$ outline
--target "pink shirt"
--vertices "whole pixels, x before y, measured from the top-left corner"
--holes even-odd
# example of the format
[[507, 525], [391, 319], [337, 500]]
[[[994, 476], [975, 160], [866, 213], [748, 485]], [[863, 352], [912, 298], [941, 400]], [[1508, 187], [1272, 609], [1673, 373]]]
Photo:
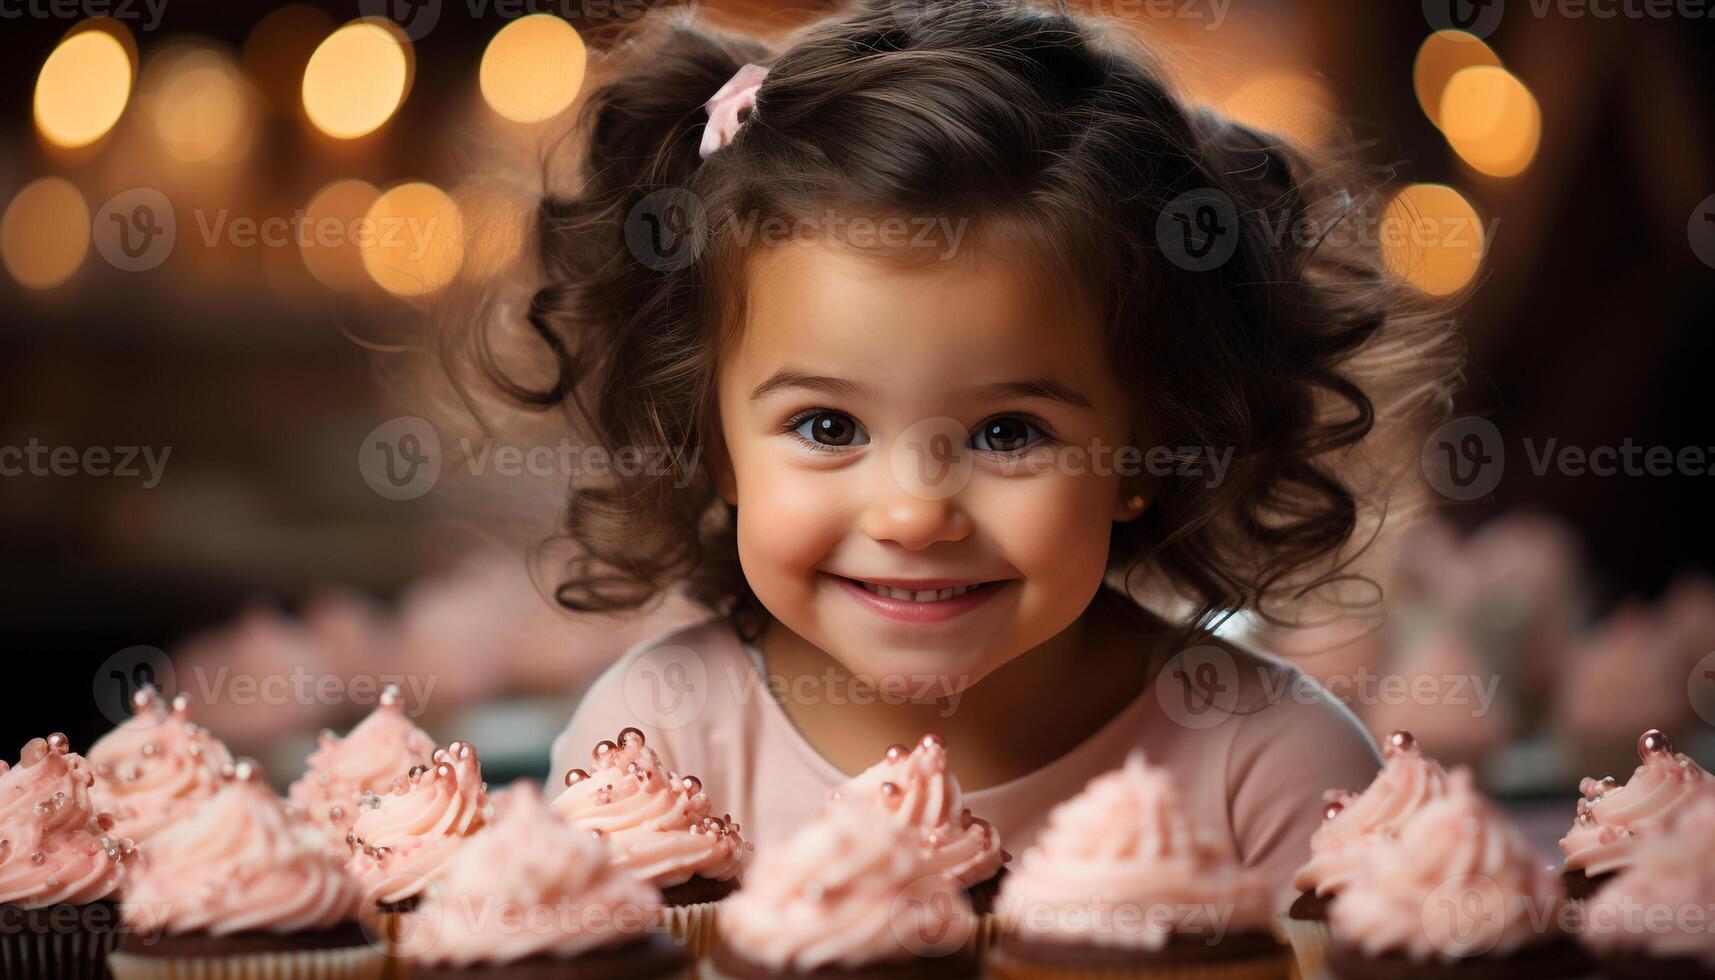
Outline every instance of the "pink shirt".
[[[1364, 789], [1381, 764], [1373, 742], [1350, 711], [1295, 667], [1229, 646], [1210, 644], [1169, 662], [1151, 685], [1094, 734], [1055, 762], [1006, 783], [965, 792], [965, 806], [997, 827], [1004, 847], [1016, 857], [1033, 841], [1051, 807], [1081, 791], [1094, 776], [1119, 767], [1133, 748], [1175, 775], [1187, 807], [1214, 829], [1233, 855], [1270, 876], [1283, 904], [1291, 898], [1289, 879], [1309, 855], [1309, 835], [1320, 822], [1325, 789]], [[742, 642], [725, 619], [715, 617], [638, 644], [598, 678], [553, 746], [548, 797], [561, 791], [566, 770], [586, 767], [594, 745], [636, 726], [672, 771], [699, 776], [717, 812], [728, 811], [760, 850], [814, 817], [827, 792], [850, 778], [809, 745], [764, 685], [761, 652]]]

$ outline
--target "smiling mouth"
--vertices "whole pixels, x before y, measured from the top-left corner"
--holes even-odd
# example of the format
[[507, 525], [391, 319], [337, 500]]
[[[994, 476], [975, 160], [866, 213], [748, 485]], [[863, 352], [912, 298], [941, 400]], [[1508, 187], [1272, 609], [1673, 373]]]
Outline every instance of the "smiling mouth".
[[844, 576], [837, 576], [862, 588], [869, 593], [885, 598], [922, 603], [931, 603], [945, 601], [952, 598], [995, 586], [1000, 583], [994, 581], [965, 584], [937, 589], [912, 589], [869, 582]]

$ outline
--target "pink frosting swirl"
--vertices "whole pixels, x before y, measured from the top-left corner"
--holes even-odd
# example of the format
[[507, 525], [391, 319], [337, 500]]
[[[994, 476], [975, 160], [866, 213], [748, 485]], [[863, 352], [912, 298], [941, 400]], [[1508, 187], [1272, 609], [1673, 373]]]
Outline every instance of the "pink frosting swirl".
[[1638, 747], [1641, 763], [1624, 786], [1618, 786], [1612, 778], [1581, 780], [1580, 788], [1583, 798], [1579, 801], [1573, 826], [1559, 844], [1566, 857], [1565, 870], [1582, 870], [1591, 876], [1621, 869], [1632, 863], [1639, 839], [1655, 832], [1698, 791], [1711, 787], [1711, 776], [1686, 755], [1674, 752], [1666, 736], [1653, 728], [1640, 737]]
[[128, 867], [124, 860], [133, 853], [131, 841], [109, 838], [110, 815], [96, 812], [89, 792], [95, 776], [85, 758], [70, 751], [66, 736], [56, 733], [45, 739], [32, 739], [24, 748], [16, 768], [0, 761], [0, 903], [35, 908], [61, 904], [88, 904], [109, 897], [123, 884]]
[[398, 777], [387, 795], [368, 794], [362, 801], [347, 841], [354, 847], [347, 868], [363, 883], [377, 902], [394, 903], [421, 893], [430, 877], [490, 818], [491, 810], [476, 751], [467, 743], [455, 741], [432, 753], [432, 765], [418, 766]]
[[153, 932], [223, 935], [254, 932], [290, 934], [331, 928], [356, 917], [361, 896], [360, 885], [344, 870], [338, 857], [329, 853], [320, 832], [299, 815], [294, 816], [268, 786], [254, 763], [243, 759], [228, 769], [216, 794], [160, 832], [148, 843], [145, 862], [124, 893], [121, 914], [128, 926]]
[[964, 809], [958, 780], [948, 767], [945, 742], [936, 734], [926, 734], [915, 748], [908, 750], [902, 745], [889, 746], [882, 760], [829, 794], [868, 802], [902, 826], [915, 828], [931, 868], [954, 875], [969, 887], [991, 879], [1010, 858], [1001, 848], [1000, 836], [993, 826]]
[[682, 883], [694, 876], [723, 881], [737, 876], [750, 846], [740, 836], [740, 825], [728, 815], [713, 817], [712, 804], [694, 775], [679, 777], [667, 769], [636, 728], [626, 728], [615, 742], [603, 741], [593, 749], [591, 772], [573, 768], [566, 775], [566, 789], [553, 800], [552, 811], [559, 817], [584, 829], [601, 832], [608, 840], [611, 860], [641, 879], [663, 888]]
[[117, 832], [142, 843], [180, 818], [217, 792], [222, 768], [234, 762], [226, 746], [189, 718], [189, 698], [182, 693], [174, 699], [170, 710], [153, 688], [143, 688], [133, 700], [134, 715], [98, 741], [87, 752], [97, 777], [92, 793], [98, 807], [113, 813]]
[[1477, 791], [1470, 769], [1461, 766], [1448, 773], [1444, 795], [1428, 802], [1397, 831], [1383, 834], [1370, 849], [1361, 870], [1334, 899], [1328, 915], [1335, 940], [1371, 956], [1399, 953], [1416, 962], [1451, 961], [1478, 955], [1505, 956], [1525, 946], [1558, 938], [1562, 898], [1559, 881], [1494, 804]]
[[288, 790], [292, 803], [300, 807], [336, 841], [343, 843], [355, 820], [364, 794], [388, 791], [396, 779], [414, 767], [430, 763], [436, 747], [432, 739], [406, 717], [399, 687], [390, 685], [382, 693], [378, 706], [343, 739], [324, 731], [318, 739], [318, 748], [306, 758], [307, 770]]
[[1300, 891], [1313, 890], [1320, 895], [1333, 895], [1362, 870], [1368, 847], [1380, 835], [1394, 833], [1428, 802], [1444, 794], [1446, 773], [1439, 763], [1423, 755], [1411, 733], [1402, 730], [1392, 733], [1384, 750], [1384, 766], [1363, 793], [1339, 792], [1330, 795], [1323, 824], [1310, 836], [1311, 858], [1295, 875], [1292, 886]]
[[495, 795], [494, 818], [435, 873], [433, 883], [401, 929], [422, 962], [467, 967], [476, 963], [503, 964], [537, 956], [570, 959], [590, 950], [643, 939], [660, 914], [661, 898], [659, 891], [612, 864], [601, 838], [571, 826], [553, 816], [536, 785], [521, 781]]
[[828, 966], [850, 969], [955, 952], [970, 939], [976, 919], [959, 880], [925, 865], [914, 830], [876, 818], [872, 808], [852, 801], [834, 801], [812, 822], [803, 826], [779, 847], [762, 852], [746, 876], [745, 887], [723, 901], [715, 925], [721, 939], [740, 956], [782, 972], [805, 973]]
[[1120, 769], [1095, 777], [1080, 794], [1054, 807], [1036, 842], [1003, 880], [995, 909], [1003, 922], [1020, 934], [1040, 939], [1159, 951], [1176, 934], [1205, 935], [1268, 928], [1271, 921], [1271, 895], [1267, 881], [1222, 850], [1206, 828], [1199, 827], [1187, 813], [1167, 771], [1148, 765], [1141, 751], [1134, 751]]
[[1643, 954], [1656, 959], [1691, 959], [1715, 970], [1715, 929], [1711, 929], [1708, 914], [1715, 906], [1715, 793], [1705, 789], [1686, 802], [1663, 828], [1638, 842], [1634, 861], [1584, 902], [1580, 938], [1591, 949], [1603, 955]]

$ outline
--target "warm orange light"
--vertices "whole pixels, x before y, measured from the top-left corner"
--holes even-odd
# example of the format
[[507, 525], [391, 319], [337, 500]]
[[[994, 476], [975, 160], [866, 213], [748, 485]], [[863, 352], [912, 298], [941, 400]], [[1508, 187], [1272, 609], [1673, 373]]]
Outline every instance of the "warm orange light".
[[178, 160], [201, 163], [229, 163], [241, 157], [251, 140], [253, 119], [252, 93], [232, 59], [219, 51], [193, 46], [152, 61], [145, 76], [146, 106], [164, 146]]
[[392, 116], [404, 99], [409, 74], [408, 59], [398, 36], [374, 23], [358, 21], [338, 29], [316, 48], [304, 70], [302, 93], [306, 113], [316, 128], [339, 139], [354, 139], [375, 131]]
[[446, 193], [428, 183], [404, 184], [386, 191], [369, 209], [366, 220], [372, 237], [362, 244], [363, 263], [371, 278], [383, 289], [398, 296], [419, 296], [439, 290], [457, 275], [464, 259], [464, 226], [459, 208]]
[[335, 29], [335, 21], [320, 9], [303, 4], [292, 4], [273, 11], [259, 21], [244, 42], [242, 59], [247, 76], [262, 94], [270, 111], [277, 115], [291, 117], [298, 113], [301, 103], [301, 83], [308, 61], [322, 40]]
[[1542, 120], [1537, 101], [1522, 82], [1504, 69], [1492, 66], [1476, 66], [1457, 71], [1448, 82], [1441, 98], [1439, 113], [1441, 127], [1450, 145], [1467, 164], [1483, 174], [1498, 177], [1513, 177], [1527, 168], [1535, 156], [1541, 137]]
[[483, 98], [498, 114], [513, 121], [529, 123], [546, 119], [566, 109], [575, 99], [584, 79], [586, 48], [577, 31], [563, 19], [550, 14], [536, 14], [517, 19], [500, 30], [487, 47], [480, 66], [479, 81]]
[[1413, 78], [1416, 95], [1421, 107], [1431, 121], [1439, 125], [1441, 99], [1448, 82], [1456, 72], [1468, 67], [1501, 65], [1500, 59], [1487, 44], [1475, 36], [1461, 31], [1440, 30], [1427, 37], [1419, 48], [1414, 65]]
[[81, 265], [89, 249], [91, 233], [91, 217], [83, 196], [70, 182], [58, 177], [47, 177], [29, 184], [16, 195], [0, 219], [0, 259], [18, 282], [31, 289], [49, 289], [66, 281]]
[[1439, 296], [1454, 294], [1468, 285], [1475, 276], [1486, 250], [1486, 235], [1475, 209], [1457, 190], [1442, 184], [1414, 184], [1399, 190], [1383, 211], [1380, 236], [1384, 261], [1388, 271], [1428, 293]]
[[371, 237], [367, 230], [366, 216], [380, 196], [378, 189], [362, 180], [346, 179], [331, 183], [318, 192], [306, 206], [299, 234], [299, 247], [304, 265], [315, 280], [332, 289], [348, 292], [367, 287], [372, 282], [365, 269], [361, 245]]
[[1321, 144], [1330, 136], [1333, 127], [1332, 96], [1326, 87], [1314, 78], [1295, 74], [1268, 74], [1248, 82], [1228, 96], [1222, 103], [1222, 113], [1237, 121], [1264, 131], [1278, 134], [1293, 142], [1309, 145]]
[[85, 30], [66, 37], [48, 57], [38, 76], [34, 99], [35, 121], [44, 138], [57, 145], [72, 148], [89, 145], [108, 133], [121, 116], [130, 96], [133, 66], [125, 47], [110, 33], [103, 30]]

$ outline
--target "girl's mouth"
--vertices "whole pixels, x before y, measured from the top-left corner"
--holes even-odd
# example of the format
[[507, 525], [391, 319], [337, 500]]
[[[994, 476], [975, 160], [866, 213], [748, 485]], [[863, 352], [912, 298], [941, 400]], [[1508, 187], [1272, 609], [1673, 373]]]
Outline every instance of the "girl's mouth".
[[1008, 583], [1004, 580], [960, 583], [949, 585], [927, 582], [913, 588], [865, 581], [824, 572], [829, 575], [845, 592], [871, 611], [897, 621], [923, 623], [943, 621], [957, 617], [984, 604]]

